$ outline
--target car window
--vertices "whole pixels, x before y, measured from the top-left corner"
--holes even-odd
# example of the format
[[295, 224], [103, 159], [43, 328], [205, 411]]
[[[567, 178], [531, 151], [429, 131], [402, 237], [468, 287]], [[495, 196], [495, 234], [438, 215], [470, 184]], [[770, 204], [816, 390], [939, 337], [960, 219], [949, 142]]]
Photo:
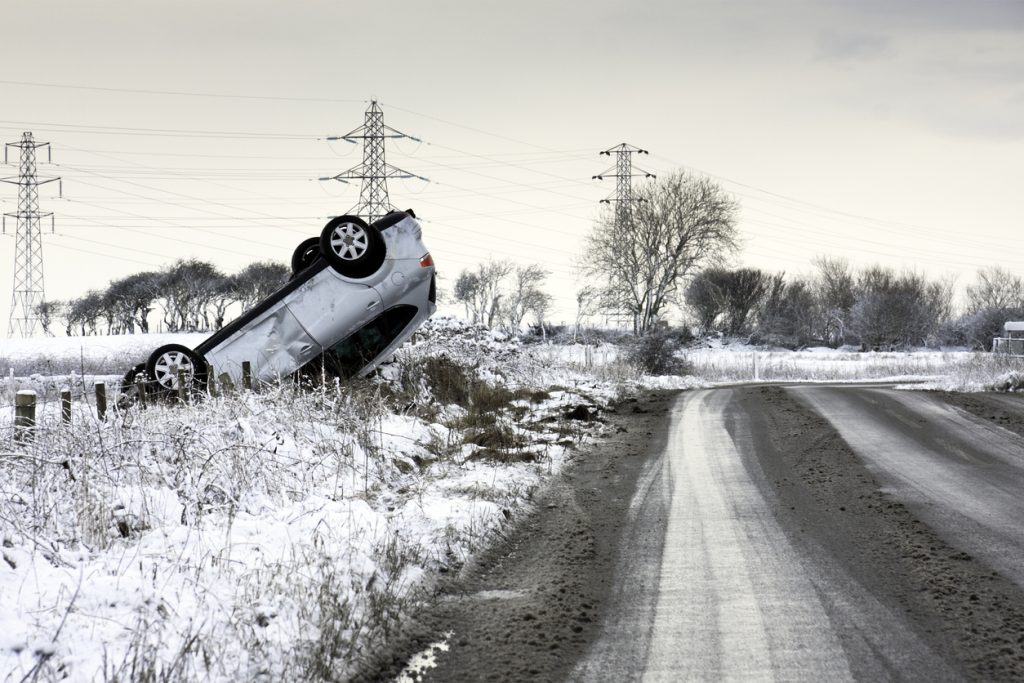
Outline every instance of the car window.
[[309, 364], [303, 370], [317, 373], [321, 372], [321, 362], [324, 373], [332, 376], [350, 377], [356, 374], [389, 346], [401, 333], [416, 315], [417, 307], [408, 305], [400, 305], [389, 309], [340, 342], [324, 351], [320, 359]]

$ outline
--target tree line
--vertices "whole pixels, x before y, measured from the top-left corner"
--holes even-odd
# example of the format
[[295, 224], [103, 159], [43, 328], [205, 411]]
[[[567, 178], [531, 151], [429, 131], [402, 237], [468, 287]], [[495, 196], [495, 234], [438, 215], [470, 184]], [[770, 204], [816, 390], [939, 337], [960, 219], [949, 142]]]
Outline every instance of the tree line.
[[452, 295], [455, 301], [463, 305], [467, 318], [472, 322], [494, 328], [501, 327], [514, 334], [519, 332], [523, 324], [531, 319], [542, 331], [552, 302], [552, 296], [543, 290], [549, 272], [539, 265], [518, 266], [505, 262], [490, 260], [474, 268], [461, 271], [454, 284]]
[[[959, 313], [954, 308], [954, 281], [949, 278], [932, 279], [915, 271], [876, 266], [855, 268], [842, 258], [817, 256], [809, 274], [790, 276], [758, 269], [727, 267], [740, 246], [736, 224], [740, 205], [710, 179], [681, 171], [636, 187], [631, 205], [601, 214], [587, 238], [577, 268], [589, 283], [577, 292], [576, 330], [589, 318], [598, 314], [626, 322], [637, 337], [666, 327], [669, 315], [681, 311], [687, 326], [702, 334], [719, 333], [792, 348], [813, 344], [836, 346], [853, 343], [873, 348], [935, 344], [964, 345], [988, 349], [1006, 320], [1024, 320], [1024, 279], [998, 266], [980, 269], [975, 282], [966, 287], [966, 304]], [[89, 291], [77, 299], [42, 303], [37, 310], [47, 335], [59, 323], [68, 335], [146, 333], [155, 314], [166, 331], [206, 331], [223, 327], [230, 306], [250, 307], [286, 283], [291, 271], [283, 264], [259, 261], [229, 276], [205, 261], [187, 258], [158, 271], [141, 272], [111, 282], [105, 290]], [[491, 260], [460, 272], [450, 293], [471, 321], [517, 333], [529, 322], [544, 330], [553, 299], [545, 290], [549, 272], [538, 264], [523, 266]]]
[[998, 266], [979, 269], [974, 282], [965, 287], [964, 305], [958, 312], [954, 302], [954, 281], [951, 277], [934, 279], [912, 270], [898, 270], [876, 265], [854, 269], [845, 259], [819, 256], [810, 275], [790, 277], [753, 268], [706, 268], [691, 279], [684, 293], [685, 305], [700, 332], [750, 337], [754, 341], [793, 348], [814, 344], [833, 346], [852, 343], [872, 348], [952, 345], [991, 350], [992, 338], [999, 335], [1006, 320], [1024, 320], [1024, 279]]
[[113, 281], [103, 290], [90, 290], [80, 297], [65, 301], [47, 301], [38, 305], [36, 310], [45, 334], [52, 336], [54, 326], [60, 325], [67, 335], [125, 334], [150, 332], [151, 315], [155, 314], [167, 332], [211, 331], [223, 327], [229, 308], [235, 303], [245, 310], [270, 294], [287, 282], [291, 272], [285, 264], [269, 261], [253, 263], [233, 274], [225, 274], [212, 264], [196, 259], [182, 259], [158, 271], [139, 272]]
[[[955, 308], [953, 278], [932, 278], [913, 270], [899, 270], [878, 265], [856, 268], [842, 258], [820, 256], [813, 260], [810, 274], [792, 275], [753, 268], [727, 268], [739, 245], [736, 223], [738, 203], [711, 180], [683, 171], [634, 188], [635, 201], [624, 211], [609, 210], [599, 217], [585, 241], [578, 269], [589, 283], [577, 292], [576, 329], [585, 320], [598, 314], [623, 320], [638, 337], [665, 327], [670, 314], [681, 312], [688, 328], [705, 335], [716, 333], [792, 348], [815, 344], [837, 346], [851, 343], [874, 349], [926, 345], [957, 345], [988, 349], [1006, 320], [1024, 319], [1024, 279], [998, 266], [980, 269], [975, 282], [966, 287], [966, 305], [958, 312]], [[528, 313], [542, 324], [552, 299], [543, 290], [547, 273], [541, 266], [518, 267], [492, 261], [461, 272], [452, 292], [472, 321], [517, 332]]]
[[915, 271], [899, 271], [878, 265], [855, 269], [843, 258], [817, 257], [812, 275], [788, 278], [782, 273], [772, 273], [753, 268], [707, 268], [692, 278], [685, 291], [684, 300], [700, 331], [706, 334], [717, 332], [732, 336], [752, 336], [758, 342], [794, 348], [815, 343], [835, 347], [851, 342], [872, 348], [913, 346], [954, 342], [946, 338], [953, 311], [953, 281], [949, 279], [931, 280]]

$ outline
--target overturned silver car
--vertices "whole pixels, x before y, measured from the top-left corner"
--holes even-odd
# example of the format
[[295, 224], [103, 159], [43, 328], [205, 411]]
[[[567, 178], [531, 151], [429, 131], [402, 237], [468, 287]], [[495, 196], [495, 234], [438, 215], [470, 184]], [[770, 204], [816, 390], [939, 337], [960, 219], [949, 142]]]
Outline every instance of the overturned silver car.
[[355, 216], [340, 216], [329, 221], [319, 236], [304, 240], [293, 253], [291, 281], [193, 349], [175, 343], [154, 350], [147, 360], [125, 375], [124, 389], [129, 392], [140, 375], [157, 391], [177, 390], [182, 376], [192, 390], [205, 388], [210, 370], [215, 378], [241, 385], [243, 362], [250, 362], [253, 380], [272, 381], [302, 372], [347, 377], [367, 375], [409, 337], [436, 309], [436, 286], [434, 262], [422, 241], [422, 231], [413, 211], [393, 212], [369, 224]]

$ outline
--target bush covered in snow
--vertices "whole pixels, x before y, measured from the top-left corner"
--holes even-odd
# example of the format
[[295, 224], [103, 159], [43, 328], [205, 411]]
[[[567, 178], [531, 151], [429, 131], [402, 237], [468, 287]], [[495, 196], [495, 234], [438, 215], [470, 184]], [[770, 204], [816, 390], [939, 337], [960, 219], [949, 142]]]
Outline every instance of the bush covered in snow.
[[682, 345], [678, 333], [669, 330], [652, 332], [636, 339], [632, 342], [628, 354], [628, 359], [648, 374], [655, 375], [685, 375], [691, 373], [691, 368], [684, 358], [679, 355]]

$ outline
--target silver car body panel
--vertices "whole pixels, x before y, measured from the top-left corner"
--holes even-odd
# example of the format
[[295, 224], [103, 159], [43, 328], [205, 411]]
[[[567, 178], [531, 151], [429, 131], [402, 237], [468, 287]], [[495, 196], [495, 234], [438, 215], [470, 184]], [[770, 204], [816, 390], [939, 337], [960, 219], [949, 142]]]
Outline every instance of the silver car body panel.
[[388, 357], [436, 310], [435, 304], [428, 299], [434, 265], [421, 265], [421, 259], [428, 253], [421, 239], [421, 228], [414, 218], [408, 216], [382, 231], [387, 257], [379, 270], [367, 278], [356, 280], [346, 278], [330, 267], [322, 268], [236, 331], [208, 348], [199, 347], [218, 379], [226, 373], [236, 385], [242, 381], [242, 362], [250, 361], [254, 380], [269, 381], [287, 377], [395, 306], [403, 305], [416, 307], [416, 314], [390, 345], [359, 371], [360, 376], [367, 374]]

